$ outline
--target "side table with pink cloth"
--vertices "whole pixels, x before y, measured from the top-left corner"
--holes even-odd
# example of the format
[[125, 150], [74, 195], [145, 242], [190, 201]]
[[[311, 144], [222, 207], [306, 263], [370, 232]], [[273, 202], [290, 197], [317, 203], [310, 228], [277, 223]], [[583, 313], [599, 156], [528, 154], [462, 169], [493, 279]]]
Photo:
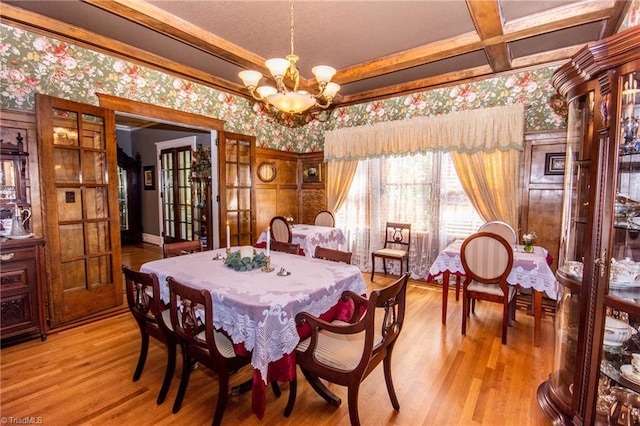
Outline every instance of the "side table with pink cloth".
[[[169, 299], [169, 291], [166, 281], [168, 276], [195, 288], [207, 289], [213, 294], [214, 327], [226, 331], [238, 349], [251, 352], [251, 363], [254, 369], [252, 408], [261, 419], [265, 408], [265, 384], [271, 381], [291, 381], [296, 375], [294, 350], [300, 340], [299, 332], [295, 322], [295, 315], [304, 311], [316, 316], [324, 315], [327, 320], [350, 316], [349, 307], [339, 305], [341, 294], [348, 289], [362, 295], [366, 293], [366, 286], [360, 270], [353, 265], [271, 251], [271, 265], [275, 270], [267, 273], [257, 269], [242, 272], [233, 270], [215, 257], [225, 257], [225, 249], [219, 249], [148, 262], [142, 265], [141, 271], [158, 274], [162, 298], [166, 303]], [[291, 274], [286, 276], [276, 275], [281, 268], [285, 268]], [[240, 250], [236, 247], [230, 251]]]
[[[301, 249], [304, 251], [304, 255], [308, 257], [313, 257], [316, 247], [319, 246], [335, 249], [340, 249], [340, 246], [346, 244], [346, 239], [342, 230], [338, 228], [303, 224], [298, 224], [291, 227], [293, 244], [299, 244]], [[266, 247], [266, 230], [264, 230], [259, 237], [255, 245], [257, 247], [263, 248]]]
[[[560, 287], [553, 272], [549, 266], [553, 260], [546, 249], [536, 245], [532, 253], [524, 252], [522, 245], [516, 245], [514, 249], [514, 260], [512, 269], [507, 279], [509, 284], [532, 289], [534, 296], [534, 345], [539, 347], [542, 307], [542, 297], [543, 293], [553, 300], [557, 299]], [[427, 282], [431, 282], [442, 273], [443, 289], [442, 323], [446, 325], [446, 312], [447, 308], [449, 279], [450, 274], [455, 274], [458, 281], [464, 274], [460, 253], [463, 240], [456, 240], [442, 251], [430, 267]]]

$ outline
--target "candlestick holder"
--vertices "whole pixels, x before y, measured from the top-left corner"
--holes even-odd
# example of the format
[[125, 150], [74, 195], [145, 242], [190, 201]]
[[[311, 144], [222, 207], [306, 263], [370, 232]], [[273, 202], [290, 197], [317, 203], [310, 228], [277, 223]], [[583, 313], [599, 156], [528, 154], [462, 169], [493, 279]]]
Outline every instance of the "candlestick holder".
[[275, 269], [271, 266], [270, 261], [270, 256], [266, 256], [266, 264], [261, 270], [264, 272], [271, 272]]

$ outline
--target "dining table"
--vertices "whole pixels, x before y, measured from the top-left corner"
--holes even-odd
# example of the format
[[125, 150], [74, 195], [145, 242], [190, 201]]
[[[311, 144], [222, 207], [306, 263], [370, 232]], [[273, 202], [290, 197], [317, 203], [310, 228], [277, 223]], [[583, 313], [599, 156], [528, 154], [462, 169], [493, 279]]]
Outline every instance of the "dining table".
[[[540, 336], [543, 294], [552, 300], [557, 300], [561, 285], [556, 281], [554, 272], [550, 268], [553, 260], [546, 249], [540, 246], [533, 246], [533, 252], [524, 252], [524, 245], [514, 245], [513, 266], [507, 278], [507, 284], [531, 289], [533, 293], [534, 333], [534, 346], [540, 346]], [[433, 282], [437, 276], [442, 275], [443, 294], [442, 299], [442, 323], [446, 324], [449, 284], [451, 274], [455, 275], [457, 288], [459, 289], [461, 277], [463, 277], [465, 272], [461, 261], [460, 250], [464, 239], [457, 239], [448, 245], [437, 257], [431, 266], [427, 278], [427, 282]]]
[[[265, 409], [265, 384], [275, 381], [283, 382], [293, 380], [296, 374], [295, 349], [300, 340], [307, 337], [310, 331], [294, 323], [296, 314], [306, 312], [329, 321], [334, 319], [347, 320], [353, 312], [353, 305], [341, 300], [343, 291], [352, 291], [358, 294], [366, 294], [366, 287], [361, 271], [352, 265], [273, 251], [268, 254], [272, 271], [266, 273], [264, 267], [239, 272], [226, 264], [226, 249], [217, 249], [147, 262], [140, 267], [142, 272], [155, 273], [159, 278], [161, 299], [165, 302], [169, 302], [168, 276], [193, 288], [209, 290], [213, 297], [213, 315], [214, 327], [225, 332], [231, 339], [238, 354], [249, 356], [254, 370], [252, 388], [252, 410], [261, 419]], [[231, 247], [229, 253], [250, 250], [257, 256], [265, 251], [251, 247]]]
[[[339, 249], [346, 244], [346, 239], [344, 233], [340, 228], [305, 224], [297, 224], [291, 226], [292, 240], [292, 244], [299, 244], [303, 254], [308, 257], [313, 257], [317, 246], [335, 249]], [[267, 235], [267, 230], [263, 230], [254, 246], [262, 248], [266, 247]]]

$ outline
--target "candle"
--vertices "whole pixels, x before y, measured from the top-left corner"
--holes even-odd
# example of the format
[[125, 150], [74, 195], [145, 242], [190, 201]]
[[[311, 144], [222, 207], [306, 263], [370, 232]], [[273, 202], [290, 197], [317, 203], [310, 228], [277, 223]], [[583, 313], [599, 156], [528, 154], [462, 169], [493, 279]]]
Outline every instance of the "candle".
[[229, 221], [227, 221], [226, 226], [226, 245], [227, 249], [230, 249], [230, 230]]
[[244, 259], [246, 257], [253, 258], [253, 247], [249, 246], [243, 246], [241, 247], [240, 248], [240, 255], [241, 259]]
[[270, 225], [267, 230], [266, 240], [266, 255], [269, 256], [270, 256]]

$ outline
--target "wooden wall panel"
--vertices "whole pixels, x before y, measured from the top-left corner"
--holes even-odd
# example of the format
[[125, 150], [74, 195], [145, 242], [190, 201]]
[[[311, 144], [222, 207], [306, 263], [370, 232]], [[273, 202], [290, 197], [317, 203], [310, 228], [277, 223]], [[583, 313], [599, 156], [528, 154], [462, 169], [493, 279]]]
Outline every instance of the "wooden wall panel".
[[315, 216], [319, 211], [326, 209], [325, 192], [324, 188], [311, 188], [302, 190], [301, 204], [305, 207], [302, 212], [302, 218], [301, 223], [314, 224]]
[[256, 148], [255, 163], [253, 169], [257, 171], [260, 165], [264, 162], [274, 164], [276, 176], [274, 180], [267, 182], [262, 181], [256, 173], [254, 177], [256, 196], [256, 224], [258, 233], [263, 231], [269, 224], [272, 217], [278, 215], [293, 215], [297, 223], [299, 215], [297, 204], [299, 190], [298, 177], [298, 160], [299, 154], [262, 148]]
[[528, 192], [528, 229], [536, 232], [538, 239], [535, 244], [547, 248], [553, 257], [553, 263], [551, 266], [554, 271], [557, 269], [558, 255], [558, 251], [560, 242], [561, 224], [561, 217], [563, 189], [533, 189]]
[[256, 234], [259, 235], [269, 224], [271, 218], [277, 214], [277, 190], [275, 187], [269, 188], [263, 188], [256, 188], [256, 221], [257, 225]]
[[276, 161], [277, 169], [277, 183], [281, 185], [291, 185], [297, 189], [297, 179], [298, 175], [297, 170], [297, 161], [296, 157], [291, 159], [280, 159]]

